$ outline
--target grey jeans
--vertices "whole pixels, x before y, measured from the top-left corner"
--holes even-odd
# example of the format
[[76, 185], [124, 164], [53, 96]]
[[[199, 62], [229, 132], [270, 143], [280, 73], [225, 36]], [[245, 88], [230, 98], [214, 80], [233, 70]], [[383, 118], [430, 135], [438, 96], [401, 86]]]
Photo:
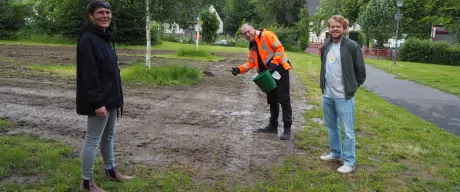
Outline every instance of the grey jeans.
[[93, 173], [94, 163], [96, 152], [97, 145], [100, 143], [100, 149], [104, 162], [105, 169], [110, 169], [115, 166], [114, 159], [113, 144], [115, 131], [116, 127], [117, 113], [117, 109], [112, 109], [107, 111], [107, 117], [92, 116], [88, 116], [87, 127], [86, 133], [81, 153], [81, 165], [82, 177], [84, 180], [88, 180], [92, 179]]

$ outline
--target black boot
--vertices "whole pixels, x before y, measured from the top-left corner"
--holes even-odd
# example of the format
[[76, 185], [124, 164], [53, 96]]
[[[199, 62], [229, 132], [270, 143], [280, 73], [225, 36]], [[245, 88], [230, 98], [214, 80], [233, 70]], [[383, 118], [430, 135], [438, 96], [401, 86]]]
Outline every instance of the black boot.
[[254, 132], [269, 133], [277, 133], [277, 131], [278, 123], [269, 123], [269, 125], [268, 125], [263, 128], [261, 128], [254, 130]]
[[254, 132], [271, 133], [277, 133], [278, 124], [279, 108], [279, 104], [277, 103], [273, 104], [270, 104], [270, 115], [271, 113], [269, 124], [263, 128], [256, 129]]
[[280, 136], [280, 140], [289, 140], [291, 137], [291, 131], [290, 127], [287, 128], [286, 126], [284, 129], [284, 133]]

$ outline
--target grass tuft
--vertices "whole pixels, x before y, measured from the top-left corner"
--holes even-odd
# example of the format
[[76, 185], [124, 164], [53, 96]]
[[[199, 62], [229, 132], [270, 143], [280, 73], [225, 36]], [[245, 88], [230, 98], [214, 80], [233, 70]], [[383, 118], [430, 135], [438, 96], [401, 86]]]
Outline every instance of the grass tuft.
[[153, 66], [149, 69], [142, 65], [134, 65], [123, 69], [121, 72], [121, 76], [123, 81], [145, 84], [166, 85], [170, 86], [181, 85], [190, 85], [198, 83], [202, 79], [202, 75], [201, 71], [197, 68], [190, 67], [186, 66], [173, 65], [167, 66]]
[[34, 64], [36, 65], [31, 65], [27, 68], [34, 70], [47, 73], [50, 75], [55, 75], [66, 78], [75, 77], [76, 74], [75, 70], [75, 66], [69, 65], [51, 64], [53, 65], [44, 65]]
[[178, 56], [190, 56], [205, 57], [209, 57], [212, 55], [209, 52], [201, 49], [197, 50], [193, 49], [181, 49], [176, 52], [177, 57]]

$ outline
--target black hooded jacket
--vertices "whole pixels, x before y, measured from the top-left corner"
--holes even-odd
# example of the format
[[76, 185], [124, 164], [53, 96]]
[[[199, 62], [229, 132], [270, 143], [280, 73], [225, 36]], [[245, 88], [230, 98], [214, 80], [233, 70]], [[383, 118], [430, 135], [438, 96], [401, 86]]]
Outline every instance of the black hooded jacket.
[[80, 35], [77, 46], [76, 89], [76, 102], [77, 114], [95, 116], [95, 110], [103, 106], [105, 106], [107, 110], [122, 108], [123, 106], [123, 94], [119, 68], [117, 62], [117, 58], [113, 44], [111, 43], [112, 33], [103, 31], [91, 23], [87, 23], [83, 28], [83, 31]]

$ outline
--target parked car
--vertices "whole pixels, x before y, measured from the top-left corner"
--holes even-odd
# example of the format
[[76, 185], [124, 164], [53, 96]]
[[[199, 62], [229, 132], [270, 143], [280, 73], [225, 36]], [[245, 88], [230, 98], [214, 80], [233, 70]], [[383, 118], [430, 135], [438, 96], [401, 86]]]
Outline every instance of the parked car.
[[219, 40], [214, 43], [214, 44], [219, 45], [228, 45], [228, 41], [224, 39], [220, 40]]

